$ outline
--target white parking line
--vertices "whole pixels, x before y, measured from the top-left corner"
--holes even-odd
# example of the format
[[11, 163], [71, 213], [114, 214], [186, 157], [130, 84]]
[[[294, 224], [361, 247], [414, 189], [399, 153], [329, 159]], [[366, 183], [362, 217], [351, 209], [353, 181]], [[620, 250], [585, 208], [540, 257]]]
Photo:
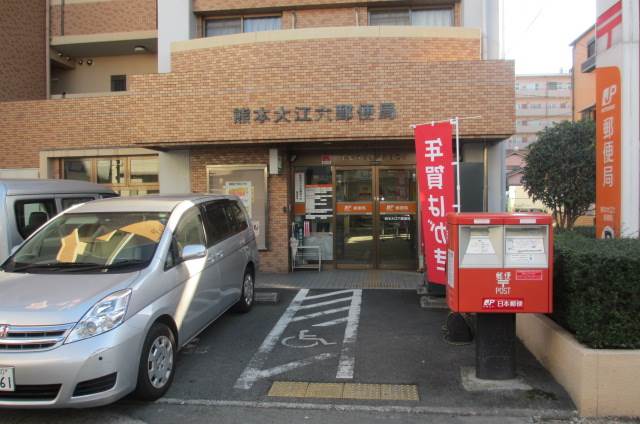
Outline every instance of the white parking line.
[[342, 347], [342, 350], [339, 362], [338, 371], [336, 377], [338, 379], [353, 379], [354, 375], [355, 359], [355, 347], [357, 339], [362, 297], [362, 290], [356, 290], [353, 294], [352, 302], [349, 308], [349, 314]]
[[311, 319], [319, 317], [326, 315], [334, 314], [336, 313], [350, 310], [350, 306], [348, 306], [344, 307], [336, 308], [318, 312], [305, 315], [298, 316], [292, 319], [292, 322], [297, 322], [309, 319]]
[[325, 306], [337, 303], [350, 301], [353, 297], [345, 297], [347, 298], [342, 298], [325, 301], [311, 304], [307, 304], [300, 306], [299, 310], [300, 309], [309, 309], [318, 307]]
[[353, 290], [338, 290], [340, 291], [335, 291], [313, 295], [307, 296], [305, 300], [310, 300], [317, 299], [334, 296], [339, 294], [352, 293], [355, 291]]
[[281, 374], [289, 371], [309, 365], [312, 363], [332, 358], [336, 356], [336, 354], [328, 353], [324, 353], [312, 357], [306, 358], [302, 360], [290, 362], [285, 364], [268, 369], [259, 371], [258, 376], [260, 378], [266, 378]]
[[[309, 289], [304, 289], [299, 291], [254, 355], [245, 369], [236, 382], [234, 388], [247, 390], [251, 388], [256, 381], [286, 372], [337, 356], [333, 353], [326, 353], [308, 357], [301, 360], [294, 361], [268, 369], [263, 369], [268, 358], [290, 323], [313, 319], [342, 312], [348, 311], [348, 316], [335, 319], [311, 325], [317, 327], [327, 327], [347, 322], [341, 351], [336, 379], [352, 379], [354, 374], [355, 356], [355, 348], [362, 298], [362, 290], [343, 290], [308, 296]], [[310, 314], [295, 316], [300, 310], [329, 305], [350, 300], [352, 304], [348, 306], [323, 310]], [[346, 293], [350, 293], [352, 297], [331, 300], [303, 306], [303, 302], [313, 299], [319, 299]], [[322, 346], [334, 344], [323, 342]]]
[[344, 323], [348, 321], [348, 317], [343, 317], [345, 318], [341, 318], [316, 324], [313, 324], [313, 327], [327, 327]]
[[234, 387], [240, 389], [250, 389], [253, 384], [260, 376], [260, 372], [270, 353], [273, 349], [298, 310], [308, 292], [307, 288], [298, 292], [279, 320], [265, 339], [262, 344], [249, 363], [237, 381]]

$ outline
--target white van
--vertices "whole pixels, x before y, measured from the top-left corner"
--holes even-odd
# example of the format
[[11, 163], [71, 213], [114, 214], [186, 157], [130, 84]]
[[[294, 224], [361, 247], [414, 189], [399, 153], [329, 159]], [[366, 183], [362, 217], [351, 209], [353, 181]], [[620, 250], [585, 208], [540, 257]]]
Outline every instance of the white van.
[[1, 179], [0, 184], [0, 264], [8, 257], [12, 249], [20, 243], [51, 218], [66, 209], [76, 204], [98, 199], [118, 196], [115, 192], [101, 185], [82, 181], [62, 180], [27, 179]]

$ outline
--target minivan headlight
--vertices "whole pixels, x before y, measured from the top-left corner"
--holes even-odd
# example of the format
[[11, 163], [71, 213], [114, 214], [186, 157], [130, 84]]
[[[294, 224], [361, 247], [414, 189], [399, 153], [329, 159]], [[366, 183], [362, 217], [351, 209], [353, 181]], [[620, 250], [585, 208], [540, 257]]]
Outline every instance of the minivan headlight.
[[128, 304], [131, 294], [131, 289], [121, 290], [106, 297], [94, 305], [82, 318], [75, 326], [66, 339], [65, 343], [70, 343], [96, 336], [111, 330], [120, 325], [124, 320], [126, 313]]

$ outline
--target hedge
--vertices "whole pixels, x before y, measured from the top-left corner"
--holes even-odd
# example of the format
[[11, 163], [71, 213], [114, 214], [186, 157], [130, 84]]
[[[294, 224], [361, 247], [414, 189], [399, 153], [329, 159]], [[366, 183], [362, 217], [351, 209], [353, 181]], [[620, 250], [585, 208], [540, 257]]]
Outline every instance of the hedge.
[[555, 236], [554, 285], [554, 312], [551, 318], [573, 333], [580, 342], [592, 348], [640, 349], [640, 239], [601, 240], [590, 238], [575, 232], [563, 232]]

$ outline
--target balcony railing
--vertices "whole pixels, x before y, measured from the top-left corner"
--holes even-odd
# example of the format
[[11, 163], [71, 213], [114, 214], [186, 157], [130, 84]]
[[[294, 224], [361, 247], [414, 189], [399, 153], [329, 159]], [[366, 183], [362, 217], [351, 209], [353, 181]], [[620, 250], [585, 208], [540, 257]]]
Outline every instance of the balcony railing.
[[596, 65], [596, 56], [594, 55], [585, 60], [581, 65], [581, 70], [583, 73], [587, 73], [591, 72], [595, 69]]

